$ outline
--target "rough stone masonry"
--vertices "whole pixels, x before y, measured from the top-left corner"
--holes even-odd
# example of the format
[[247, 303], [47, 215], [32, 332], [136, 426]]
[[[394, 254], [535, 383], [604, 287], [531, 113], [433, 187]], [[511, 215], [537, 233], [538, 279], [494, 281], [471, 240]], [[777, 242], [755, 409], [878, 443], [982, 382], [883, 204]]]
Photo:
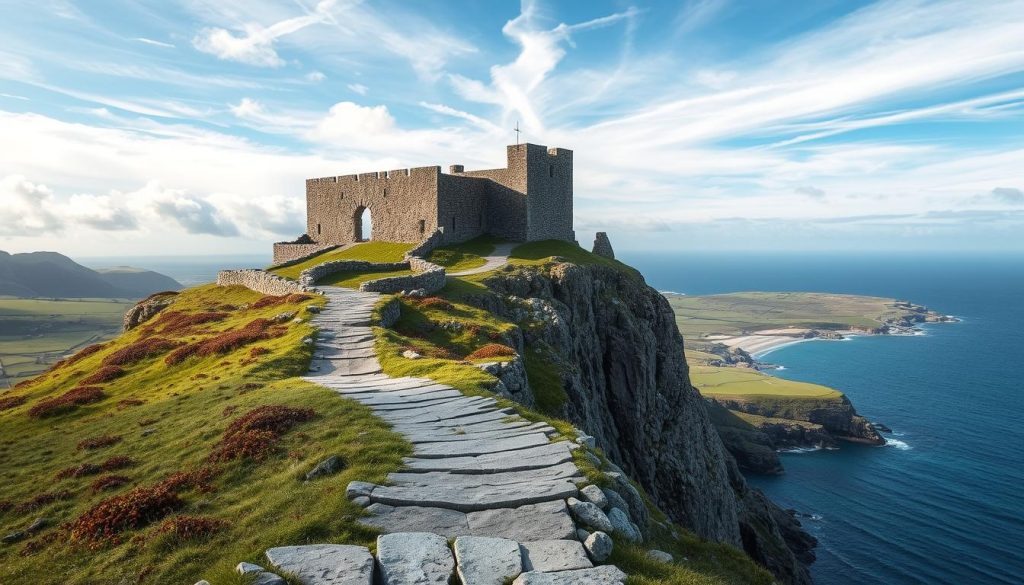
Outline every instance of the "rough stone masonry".
[[419, 242], [436, 231], [442, 232], [442, 244], [463, 242], [487, 233], [508, 241], [534, 241], [552, 239], [575, 241], [573, 226], [573, 151], [533, 144], [507, 145], [507, 167], [496, 169], [465, 171], [463, 165], [452, 165], [445, 174], [439, 166], [434, 166], [308, 179], [306, 183], [307, 231], [298, 241], [274, 244], [274, 263], [287, 261], [319, 247], [352, 243], [362, 240], [364, 211], [369, 210], [373, 227], [371, 239], [396, 242]]

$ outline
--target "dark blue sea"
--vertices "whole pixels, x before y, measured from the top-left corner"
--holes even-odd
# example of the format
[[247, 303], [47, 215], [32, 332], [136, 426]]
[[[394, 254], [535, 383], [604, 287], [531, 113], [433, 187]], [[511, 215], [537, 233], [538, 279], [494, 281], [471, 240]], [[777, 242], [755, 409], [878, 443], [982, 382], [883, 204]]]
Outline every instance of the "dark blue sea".
[[1024, 584], [1024, 256], [945, 256], [839, 255], [655, 254], [624, 251], [619, 258], [639, 268], [653, 287], [692, 295], [741, 291], [807, 291], [863, 294], [907, 299], [962, 318], [962, 323], [927, 326], [923, 337], [861, 337], [839, 342], [818, 341], [787, 346], [763, 358], [785, 367], [775, 375], [828, 385], [844, 391], [862, 415], [892, 427], [889, 447], [845, 446], [838, 450], [783, 455], [785, 476], [748, 478], [780, 504], [811, 516], [802, 522], [820, 541], [812, 571], [816, 583], [824, 585], [857, 584]]

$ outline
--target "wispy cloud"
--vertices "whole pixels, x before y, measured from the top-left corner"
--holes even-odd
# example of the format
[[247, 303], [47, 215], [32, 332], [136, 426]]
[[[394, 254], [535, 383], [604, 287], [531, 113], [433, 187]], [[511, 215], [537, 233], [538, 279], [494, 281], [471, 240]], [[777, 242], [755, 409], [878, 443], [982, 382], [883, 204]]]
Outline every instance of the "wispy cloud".
[[145, 44], [165, 48], [175, 48], [177, 47], [173, 44], [143, 37], [137, 37], [132, 40]]

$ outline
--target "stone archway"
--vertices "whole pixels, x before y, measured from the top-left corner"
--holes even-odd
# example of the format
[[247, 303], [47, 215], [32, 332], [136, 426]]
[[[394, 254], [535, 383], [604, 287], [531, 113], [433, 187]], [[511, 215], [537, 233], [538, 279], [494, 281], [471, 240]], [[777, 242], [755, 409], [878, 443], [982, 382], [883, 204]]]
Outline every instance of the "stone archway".
[[354, 232], [353, 237], [355, 241], [359, 242], [364, 241], [368, 241], [372, 239], [372, 230], [373, 226], [371, 210], [367, 207], [361, 205], [356, 208], [354, 212], [353, 219]]

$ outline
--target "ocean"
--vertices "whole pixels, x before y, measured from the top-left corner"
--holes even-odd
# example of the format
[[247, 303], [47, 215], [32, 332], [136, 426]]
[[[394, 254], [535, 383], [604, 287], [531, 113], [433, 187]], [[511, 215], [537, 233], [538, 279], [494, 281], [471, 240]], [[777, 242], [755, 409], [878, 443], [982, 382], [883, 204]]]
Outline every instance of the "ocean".
[[691, 295], [753, 290], [834, 292], [892, 297], [913, 301], [961, 318], [962, 323], [926, 325], [924, 335], [909, 337], [859, 337], [844, 341], [816, 341], [786, 346], [761, 358], [784, 367], [773, 375], [829, 385], [845, 392], [862, 415], [893, 428], [886, 447], [847, 445], [838, 450], [783, 454], [784, 476], [747, 478], [782, 506], [799, 510], [804, 526], [820, 541], [812, 574], [818, 585], [863, 584], [1019, 584], [1024, 582], [1024, 414], [1024, 256], [959, 256], [825, 255], [657, 254], [624, 252], [619, 258], [640, 269], [653, 287]]
[[[812, 573], [818, 585], [1021, 584], [1024, 580], [1024, 396], [1024, 256], [947, 256], [703, 253], [659, 253], [624, 251], [618, 257], [641, 270], [650, 284], [659, 290], [698, 294], [756, 290], [832, 292], [893, 297], [913, 301], [961, 318], [961, 323], [926, 326], [926, 335], [910, 337], [860, 337], [838, 342], [817, 341], [786, 346], [762, 358], [785, 367], [773, 375], [829, 385], [844, 391], [864, 416], [892, 427], [888, 447], [846, 445], [838, 450], [782, 455], [787, 474], [777, 477], [749, 477], [750, 482], [785, 507], [799, 510], [804, 526], [820, 540]], [[214, 280], [218, 269], [266, 266], [270, 257], [253, 255], [161, 258], [81, 258], [90, 268], [129, 264], [162, 272], [189, 286]]]

